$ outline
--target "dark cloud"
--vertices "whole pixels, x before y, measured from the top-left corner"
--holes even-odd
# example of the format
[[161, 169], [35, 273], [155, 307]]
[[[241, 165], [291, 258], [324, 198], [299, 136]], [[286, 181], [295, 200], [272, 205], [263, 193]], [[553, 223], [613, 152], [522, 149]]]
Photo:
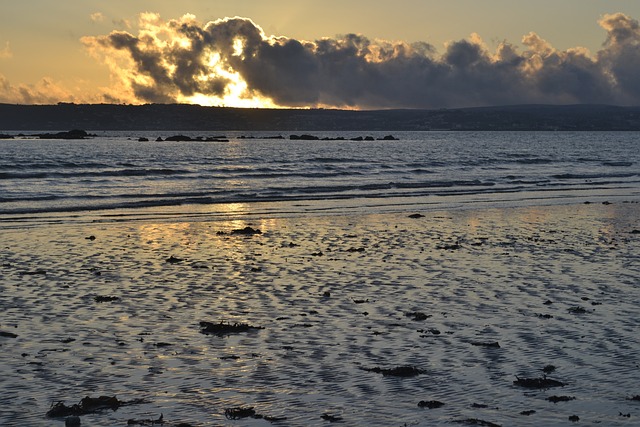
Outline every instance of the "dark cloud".
[[638, 104], [640, 99], [640, 80], [638, 76], [640, 72], [640, 26], [638, 21], [618, 12], [618, 14], [606, 15], [599, 23], [607, 32], [607, 37], [602, 50], [598, 52], [597, 57], [598, 62], [604, 69], [608, 70], [611, 83], [618, 91], [623, 103], [632, 104]]
[[361, 35], [351, 34], [309, 42], [282, 37], [267, 37], [259, 26], [245, 18], [227, 18], [203, 25], [190, 15], [178, 20], [162, 21], [158, 15], [146, 14], [142, 17], [138, 36], [117, 30], [106, 36], [83, 38], [85, 45], [110, 66], [113, 73], [137, 102], [186, 102], [211, 97], [221, 103], [231, 103], [235, 100], [267, 99], [280, 106], [319, 106], [373, 108], [431, 108], [530, 103], [585, 103], [640, 104], [640, 28], [638, 21], [622, 14], [606, 15], [598, 22], [608, 33], [602, 49], [594, 55], [581, 47], [559, 52], [534, 32], [522, 38], [523, 52], [508, 42], [501, 43], [492, 53], [477, 35], [449, 43], [441, 55], [428, 43], [409, 43], [373, 40]]

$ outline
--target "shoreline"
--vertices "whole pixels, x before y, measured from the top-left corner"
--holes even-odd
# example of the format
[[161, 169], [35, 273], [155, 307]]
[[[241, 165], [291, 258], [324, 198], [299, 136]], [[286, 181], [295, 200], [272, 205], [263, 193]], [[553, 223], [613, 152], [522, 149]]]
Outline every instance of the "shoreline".
[[[167, 426], [185, 423], [194, 426], [236, 425], [224, 415], [250, 414], [248, 407], [269, 418], [286, 418], [281, 425], [324, 426], [332, 417], [350, 425], [442, 425], [471, 420], [522, 426], [567, 424], [571, 415], [583, 422], [623, 427], [639, 408], [633, 397], [640, 395], [636, 335], [640, 241], [640, 206], [634, 198], [600, 200], [589, 203], [429, 210], [395, 203], [390, 211], [344, 206], [338, 211], [291, 212], [262, 208], [211, 215], [211, 208], [132, 220], [129, 216], [6, 226], [0, 223], [2, 292], [0, 330], [17, 336], [0, 336], [0, 375], [6, 379], [0, 397], [5, 403], [0, 416], [9, 423], [43, 426], [65, 419], [45, 417], [52, 402], [76, 403], [86, 396], [114, 396], [133, 405], [81, 414], [83, 424], [99, 426], [127, 425], [128, 420], [157, 420], [162, 413]], [[200, 322], [250, 325], [257, 328], [219, 335], [202, 332]], [[517, 383], [518, 379], [540, 379], [545, 375], [563, 384], [538, 387], [535, 381]], [[240, 422], [254, 426], [279, 425], [249, 416]]]
[[338, 215], [362, 215], [378, 213], [426, 212], [493, 209], [507, 209], [536, 206], [557, 206], [606, 203], [640, 203], [640, 191], [634, 187], [628, 188], [622, 187], [608, 188], [587, 188], [582, 191], [573, 189], [569, 195], [566, 191], [530, 191], [526, 192], [446, 195], [374, 197], [354, 198], [290, 200], [178, 204], [129, 208], [94, 209], [86, 210], [12, 213], [0, 213], [0, 229], [51, 224], [99, 222], [151, 221], [173, 221], [182, 219], [189, 221], [224, 221], [230, 219]]

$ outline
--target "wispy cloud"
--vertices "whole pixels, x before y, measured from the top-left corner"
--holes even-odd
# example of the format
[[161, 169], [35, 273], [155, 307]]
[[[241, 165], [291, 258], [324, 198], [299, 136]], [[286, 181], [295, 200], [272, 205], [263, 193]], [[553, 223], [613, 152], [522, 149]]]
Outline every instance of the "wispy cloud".
[[105, 19], [104, 15], [100, 12], [97, 12], [90, 14], [90, 20], [95, 23], [103, 22]]
[[164, 21], [158, 14], [147, 13], [140, 15], [139, 32], [115, 31], [107, 35], [81, 39], [91, 53], [110, 68], [120, 99], [127, 102], [196, 102], [217, 104], [350, 107], [367, 108], [427, 108], [532, 103], [587, 103], [640, 104], [640, 26], [637, 20], [620, 13], [602, 16], [598, 24], [608, 33], [602, 49], [594, 54], [580, 47], [559, 51], [535, 32], [528, 33], [521, 40], [523, 49], [505, 41], [492, 52], [478, 35], [449, 43], [441, 54], [431, 44], [376, 40], [357, 34], [307, 41], [283, 37], [267, 36], [259, 26], [247, 18], [227, 18], [202, 24], [191, 14], [175, 20]]
[[0, 59], [8, 59], [13, 57], [13, 53], [10, 47], [10, 43], [7, 41], [2, 49], [0, 49]]
[[116, 28], [123, 29], [130, 29], [133, 27], [132, 26], [131, 22], [127, 19], [113, 19], [112, 22]]

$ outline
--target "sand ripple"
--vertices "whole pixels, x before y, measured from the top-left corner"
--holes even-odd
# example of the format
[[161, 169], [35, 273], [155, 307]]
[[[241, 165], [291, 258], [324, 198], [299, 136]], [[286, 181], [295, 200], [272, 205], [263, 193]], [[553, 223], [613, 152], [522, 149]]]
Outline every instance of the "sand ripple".
[[[345, 425], [450, 425], [453, 420], [476, 418], [500, 424], [528, 426], [566, 424], [569, 415], [578, 414], [582, 422], [629, 426], [629, 419], [618, 415], [637, 412], [638, 404], [626, 398], [639, 394], [637, 315], [640, 239], [632, 230], [640, 228], [637, 204], [606, 205], [432, 213], [414, 220], [405, 213], [346, 217], [260, 218], [249, 221], [181, 221], [80, 224], [1, 230], [0, 331], [15, 333], [18, 338], [0, 337], [0, 419], [7, 425], [51, 425], [44, 415], [52, 401], [75, 403], [85, 396], [115, 395], [124, 400], [144, 398], [147, 403], [83, 416], [83, 425], [101, 426], [126, 425], [127, 419], [157, 418], [161, 412], [165, 420], [206, 426], [238, 424], [224, 418], [225, 407], [253, 406], [259, 414], [288, 418], [276, 425], [326, 425], [323, 414], [342, 418]], [[222, 335], [200, 333], [199, 321], [243, 323], [262, 328]], [[556, 389], [523, 389], [514, 384], [515, 376], [533, 378], [547, 376], [567, 384]], [[414, 366], [421, 374], [401, 378], [370, 370]], [[247, 226], [261, 229], [262, 235], [232, 236], [229, 231]], [[418, 401], [438, 400], [446, 404], [438, 409], [419, 408]], [[552, 403], [546, 399], [554, 395], [574, 396], [575, 401]], [[271, 425], [265, 420], [246, 420], [248, 425]], [[551, 364], [555, 369], [545, 374], [542, 369]]]

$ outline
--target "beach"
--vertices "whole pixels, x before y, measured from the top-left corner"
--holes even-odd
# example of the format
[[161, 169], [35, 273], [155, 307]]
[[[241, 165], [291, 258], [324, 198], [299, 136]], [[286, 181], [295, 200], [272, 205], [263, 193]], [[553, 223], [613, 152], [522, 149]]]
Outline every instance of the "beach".
[[[217, 206], [215, 215], [204, 205], [149, 209], [135, 216], [85, 214], [1, 223], [0, 313], [0, 417], [5, 425], [62, 426], [67, 416], [46, 416], [56, 402], [75, 409], [84, 426], [138, 425], [193, 426], [242, 425], [322, 426], [335, 423], [358, 426], [513, 425], [634, 425], [640, 403], [637, 327], [640, 268], [640, 205], [632, 197], [618, 200], [496, 207], [420, 210], [413, 207], [382, 212], [291, 212], [234, 204]], [[117, 405], [84, 409], [78, 403], [86, 397], [117, 396]]]
[[46, 0], [35, 2], [4, 1], [0, 53], [0, 427], [425, 427], [478, 426], [487, 427], [640, 426], [640, 23], [640, 2], [564, 0], [551, 3], [463, 2], [423, 1], [392, 2], [194, 1], [75, 1], [72, 8]]

